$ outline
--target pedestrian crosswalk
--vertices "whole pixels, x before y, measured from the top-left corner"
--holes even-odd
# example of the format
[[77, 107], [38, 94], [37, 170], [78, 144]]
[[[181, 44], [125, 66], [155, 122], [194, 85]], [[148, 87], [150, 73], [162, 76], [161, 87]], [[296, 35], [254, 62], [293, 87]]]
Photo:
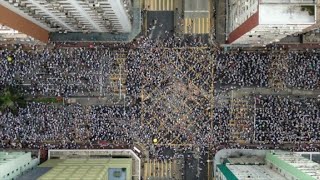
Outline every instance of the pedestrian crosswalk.
[[208, 34], [210, 31], [210, 21], [209, 17], [203, 17], [199, 18], [185, 18], [184, 21], [184, 34]]
[[171, 178], [173, 175], [173, 171], [172, 171], [174, 167], [173, 162], [168, 160], [161, 161], [159, 160], [150, 160], [145, 163], [144, 164], [144, 179], [148, 179], [150, 177], [167, 178]]
[[145, 8], [149, 11], [173, 11], [174, 9], [174, 1], [176, 0], [145, 0]]
[[127, 55], [127, 52], [117, 52], [115, 55], [113, 63], [111, 64], [109, 68], [111, 69], [109, 71], [110, 73], [108, 77], [110, 79], [108, 80], [109, 84], [109, 90], [110, 90], [114, 93], [120, 93], [120, 92], [125, 94], [126, 92], [126, 85], [125, 87], [126, 81], [127, 72], [125, 69], [125, 63]]

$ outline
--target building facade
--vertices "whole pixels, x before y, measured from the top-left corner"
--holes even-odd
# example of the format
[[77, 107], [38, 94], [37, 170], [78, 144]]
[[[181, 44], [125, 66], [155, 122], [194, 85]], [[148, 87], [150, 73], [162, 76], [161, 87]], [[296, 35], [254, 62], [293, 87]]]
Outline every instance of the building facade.
[[316, 23], [316, 0], [229, 0], [227, 10], [227, 21], [226, 25], [227, 43], [232, 44], [264, 45], [279, 41], [286, 36], [301, 32], [305, 29]]
[[9, 179], [15, 179], [20, 176], [27, 171], [35, 167], [39, 164], [39, 160], [38, 158], [34, 159], [32, 159], [31, 154], [30, 152], [0, 152], [0, 179], [6, 180]]
[[33, 37], [44, 42], [48, 41], [50, 32], [59, 32], [63, 33], [72, 32], [78, 32], [89, 33], [93, 32], [98, 33], [128, 33], [132, 31], [132, 6], [131, 1], [127, 0], [80, 0], [82, 1], [74, 0], [2, 0], [0, 3], [0, 24], [4, 25]]

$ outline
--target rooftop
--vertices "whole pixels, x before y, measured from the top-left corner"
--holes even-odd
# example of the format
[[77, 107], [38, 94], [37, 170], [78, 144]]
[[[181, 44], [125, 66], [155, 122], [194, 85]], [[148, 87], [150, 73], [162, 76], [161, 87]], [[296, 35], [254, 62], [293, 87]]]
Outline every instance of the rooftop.
[[25, 152], [0, 152], [0, 168], [1, 166], [1, 165], [5, 165], [6, 163], [14, 160], [26, 154]]
[[287, 179], [285, 178], [265, 165], [234, 165], [226, 164], [227, 168], [239, 179], [243, 179], [262, 180], [271, 180], [275, 179], [279, 180], [283, 180]]
[[274, 24], [272, 25], [278, 24], [282, 24], [286, 25], [291, 24], [314, 24], [315, 22], [315, 6], [313, 5], [308, 5], [286, 4], [276, 4], [278, 5], [270, 4], [260, 4], [259, 7], [259, 24]]
[[[120, 176], [126, 176], [125, 180], [126, 179], [130, 179], [132, 167], [132, 158], [111, 158], [107, 159], [77, 159], [55, 160], [49, 160], [39, 167], [54, 167], [39, 178], [40, 180], [53, 179], [65, 179], [69, 178], [78, 179], [82, 178], [85, 179], [105, 179], [106, 175], [108, 176], [108, 172], [111, 173], [109, 176], [114, 175], [120, 169], [121, 172], [126, 172]], [[124, 178], [118, 177], [119, 180]]]
[[287, 163], [292, 166], [306, 174], [316, 179], [320, 179], [320, 164], [314, 162], [308, 159], [307, 159], [296, 153], [293, 153], [287, 152], [278, 151], [272, 154], [277, 157], [279, 159], [286, 162]]

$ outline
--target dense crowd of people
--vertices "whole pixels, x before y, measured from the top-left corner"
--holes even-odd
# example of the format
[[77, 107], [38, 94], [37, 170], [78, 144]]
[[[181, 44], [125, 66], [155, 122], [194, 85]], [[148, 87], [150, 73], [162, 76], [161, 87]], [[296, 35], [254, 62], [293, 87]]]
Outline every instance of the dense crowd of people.
[[[26, 85], [24, 89], [28, 95], [37, 96], [62, 96], [64, 97], [81, 95], [92, 96], [99, 91], [101, 85], [104, 89], [108, 89], [107, 85], [101, 83], [105, 83], [111, 64], [113, 56], [110, 56], [107, 49], [74, 48], [45, 49], [39, 52], [28, 51], [19, 48], [14, 50], [4, 50], [0, 51], [0, 56], [2, 61], [0, 65], [0, 71], [1, 75], [0, 80], [0, 84], [7, 84], [11, 85], [15, 83], [19, 82], [23, 85]], [[7, 61], [7, 58], [12, 58], [12, 61]]]
[[245, 87], [264, 87], [268, 86], [268, 70], [270, 63], [269, 54], [266, 52], [241, 52], [239, 53], [219, 53], [216, 60], [216, 71], [215, 76], [216, 82], [222, 85], [229, 85]]
[[[264, 52], [258, 52], [252, 51], [248, 52], [242, 51], [244, 52], [218, 53], [216, 60], [216, 72], [215, 76], [216, 82], [222, 85], [230, 85], [244, 87], [270, 87], [269, 80], [273, 74], [280, 72], [272, 71], [272, 62], [275, 54], [282, 54], [279, 52], [272, 52], [268, 51]], [[315, 52], [309, 52], [293, 51], [279, 57], [287, 60], [281, 62], [281, 66], [287, 67], [283, 69], [286, 72], [280, 73], [286, 77], [283, 77], [284, 84], [289, 88], [309, 89], [310, 90], [319, 89], [320, 85], [320, 64], [318, 61], [320, 54]]]
[[269, 142], [273, 144], [291, 143], [302, 142], [312, 143], [316, 143], [320, 142], [320, 101], [315, 98], [303, 98], [291, 96], [266, 95], [256, 97], [256, 102], [257, 106], [256, 113], [256, 130], [255, 128], [256, 136], [256, 140], [264, 142]]
[[[203, 48], [199, 42], [185, 42], [180, 39], [169, 38], [162, 41], [153, 41], [147, 37], [127, 48], [126, 70], [128, 74], [125, 84], [127, 95], [132, 99], [126, 108], [116, 105], [92, 105], [88, 106], [77, 104], [52, 104], [29, 102], [27, 108], [20, 108], [17, 116], [7, 111], [1, 112], [0, 119], [0, 148], [21, 148], [25, 147], [34, 148], [44, 147], [53, 148], [90, 148], [102, 141], [111, 144], [126, 144], [131, 145], [135, 141], [139, 141], [151, 147], [153, 138], [157, 138], [160, 144], [180, 143], [191, 144], [207, 148], [209, 144], [214, 144], [213, 148], [224, 147], [236, 147], [240, 144], [227, 144], [231, 139], [229, 133], [229, 121], [233, 118], [230, 109], [230, 103], [214, 108], [214, 88], [238, 87], [270, 87], [269, 81], [270, 67], [272, 56], [269, 51], [260, 52], [248, 51], [223, 52], [207, 47]], [[4, 49], [0, 50], [0, 80], [1, 88], [7, 85], [20, 86], [26, 96], [38, 97], [105, 96], [108, 92], [108, 77], [118, 51], [100, 47], [98, 48], [60, 48], [29, 51], [18, 48], [12, 50]], [[295, 99], [279, 96], [261, 96], [257, 100], [256, 124], [249, 123], [256, 128], [243, 136], [251, 135], [254, 131], [256, 140], [262, 145], [266, 143], [279, 144], [286, 142], [309, 141], [318, 143], [320, 136], [319, 131], [319, 103], [314, 99]], [[319, 54], [314, 52], [287, 52], [288, 63], [285, 80], [286, 87], [312, 90], [319, 89], [320, 71]], [[13, 61], [8, 61], [8, 57], [12, 57]]]
[[301, 89], [311, 89], [311, 90], [320, 88], [320, 63], [319, 61], [320, 55], [319, 53], [309, 52], [292, 52], [288, 54], [288, 71], [285, 80], [288, 87], [293, 87]]
[[100, 143], [108, 143], [103, 145], [111, 144], [116, 146], [119, 145], [129, 145], [133, 142], [130, 133], [131, 127], [123, 112], [125, 108], [121, 107], [89, 106], [85, 107], [78, 104], [66, 105], [46, 104], [33, 102], [28, 105], [28, 108], [20, 108], [19, 112], [16, 116], [9, 112], [1, 114], [0, 119], [1, 124], [0, 129], [0, 148], [29, 148], [33, 149], [44, 148], [92, 148]]

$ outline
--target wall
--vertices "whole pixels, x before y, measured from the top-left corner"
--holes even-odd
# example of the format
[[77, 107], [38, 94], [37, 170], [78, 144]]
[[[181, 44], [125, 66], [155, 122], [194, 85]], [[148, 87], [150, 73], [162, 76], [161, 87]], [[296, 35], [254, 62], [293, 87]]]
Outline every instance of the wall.
[[253, 15], [238, 27], [233, 31], [229, 34], [227, 42], [227, 44], [231, 44], [232, 43], [245, 34], [250, 31], [257, 26], [258, 26], [259, 22], [259, 12], [257, 12]]
[[2, 24], [18, 31], [33, 37], [34, 38], [43, 42], [48, 42], [49, 38], [49, 32], [28, 20], [10, 10], [5, 7], [1, 5], [0, 6], [0, 24]]
[[[0, 164], [0, 179], [14, 179], [22, 174], [26, 171], [31, 169], [39, 164], [39, 160], [37, 159], [33, 159], [31, 158], [31, 154], [30, 152], [26, 153], [20, 152], [12, 152], [14, 153], [9, 153], [9, 156], [13, 155], [16, 156], [12, 159], [7, 161], [1, 161], [2, 164]], [[3, 152], [0, 154], [0, 157], [5, 159], [7, 157], [4, 155], [5, 156], [1, 155], [2, 154], [4, 154]]]

